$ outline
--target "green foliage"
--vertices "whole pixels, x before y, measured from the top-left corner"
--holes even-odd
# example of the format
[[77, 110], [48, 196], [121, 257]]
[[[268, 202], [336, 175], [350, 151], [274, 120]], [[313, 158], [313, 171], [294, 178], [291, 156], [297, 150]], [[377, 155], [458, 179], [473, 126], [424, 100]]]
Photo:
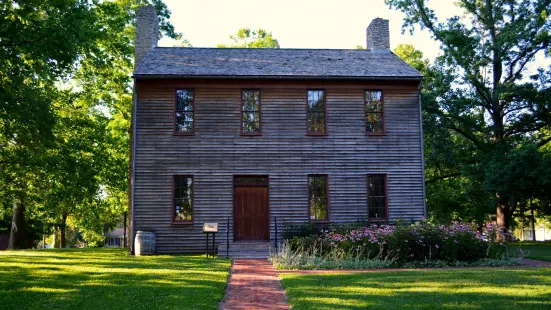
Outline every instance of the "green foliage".
[[127, 182], [131, 109], [133, 57], [136, 7], [153, 3], [159, 15], [161, 34], [180, 39], [169, 20], [170, 12], [161, 0], [85, 1], [31, 1], [4, 1], [0, 6], [0, 18], [4, 21], [0, 34], [0, 144], [0, 205], [13, 207], [13, 202], [26, 207], [26, 218], [29, 222], [41, 221], [45, 233], [53, 227], [65, 228], [67, 217], [87, 235], [101, 236], [105, 224], [111, 227], [120, 221], [127, 208]]
[[234, 42], [230, 45], [220, 44], [216, 46], [219, 48], [280, 48], [279, 44], [277, 40], [273, 38], [272, 33], [262, 29], [252, 30], [249, 28], [240, 28], [236, 35], [230, 35], [230, 39]]
[[400, 223], [393, 226], [386, 225], [365, 227], [350, 230], [322, 232], [315, 235], [295, 236], [287, 240], [281, 252], [274, 254], [273, 259], [281, 263], [294, 265], [301, 262], [311, 267], [319, 266], [324, 260], [372, 260], [390, 262], [395, 266], [405, 266], [411, 262], [431, 264], [438, 265], [440, 261], [445, 262], [446, 266], [453, 266], [457, 261], [470, 263], [488, 258], [493, 259], [509, 258], [509, 253], [506, 243], [509, 233], [501, 232], [495, 225], [489, 224], [485, 227], [483, 235], [475, 230], [473, 225], [457, 223], [447, 226], [433, 224], [426, 221], [414, 224]]
[[300, 224], [283, 224], [283, 231], [282, 235], [284, 239], [290, 239], [294, 237], [298, 237], [317, 236], [322, 228], [319, 224], [309, 222], [305, 222]]
[[[513, 191], [517, 180], [510, 178], [501, 179], [498, 189], [491, 180], [509, 167], [515, 166], [515, 157], [509, 154], [519, 148], [526, 148], [532, 145], [543, 147], [550, 141], [551, 109], [549, 98], [551, 94], [551, 68], [537, 68], [538, 74], [532, 76], [528, 69], [538, 55], [545, 56], [551, 45], [551, 21], [547, 16], [551, 8], [550, 1], [537, 2], [528, 0], [508, 2], [462, 0], [457, 2], [458, 15], [441, 22], [425, 0], [385, 0], [387, 4], [405, 14], [403, 29], [413, 31], [416, 25], [428, 30], [439, 43], [443, 53], [431, 67], [421, 60], [422, 55], [411, 50], [400, 52], [409, 56], [404, 58], [428, 77], [425, 82], [423, 97], [424, 124], [426, 141], [427, 189], [430, 182], [459, 177], [462, 182], [453, 182], [455, 187], [465, 184], [484, 185], [488, 196], [476, 195], [481, 200], [468, 208], [478, 205], [482, 210], [486, 209], [488, 197], [494, 197], [494, 204], [498, 207], [497, 222], [507, 228], [520, 200], [529, 198], [526, 192]], [[547, 186], [539, 180], [524, 178], [523, 182], [531, 181], [530, 187], [542, 190]]]

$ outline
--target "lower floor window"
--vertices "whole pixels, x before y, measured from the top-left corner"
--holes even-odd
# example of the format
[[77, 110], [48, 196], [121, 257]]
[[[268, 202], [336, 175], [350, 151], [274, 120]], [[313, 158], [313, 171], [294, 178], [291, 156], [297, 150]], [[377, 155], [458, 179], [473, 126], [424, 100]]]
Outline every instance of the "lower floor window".
[[308, 175], [309, 193], [309, 219], [313, 221], [324, 221], [328, 220], [328, 210], [327, 187], [327, 175]]
[[173, 219], [176, 221], [193, 221], [193, 176], [184, 176], [178, 175], [174, 177], [174, 190], [173, 199], [174, 215]]
[[111, 237], [107, 237], [106, 244], [108, 246], [115, 246], [120, 247], [121, 245], [121, 238]]
[[382, 220], [387, 218], [387, 208], [386, 185], [386, 175], [382, 174], [378, 174], [376, 175], [368, 175], [368, 213], [369, 219], [378, 219]]

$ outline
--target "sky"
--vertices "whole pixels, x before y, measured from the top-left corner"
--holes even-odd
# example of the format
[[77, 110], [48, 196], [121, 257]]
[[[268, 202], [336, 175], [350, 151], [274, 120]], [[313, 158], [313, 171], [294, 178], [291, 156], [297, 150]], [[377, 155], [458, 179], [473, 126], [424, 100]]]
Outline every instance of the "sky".
[[[359, 45], [365, 46], [365, 31], [371, 20], [378, 17], [389, 19], [391, 50], [399, 44], [410, 44], [424, 53], [424, 57], [432, 60], [440, 54], [439, 45], [431, 37], [427, 30], [416, 29], [412, 36], [408, 31], [402, 34], [402, 25], [404, 14], [385, 5], [384, 0], [211, 0], [163, 0], [172, 12], [171, 21], [177, 31], [195, 47], [215, 47], [219, 43], [231, 44], [229, 36], [237, 33], [238, 29], [247, 27], [253, 29], [260, 28], [272, 32], [274, 38], [278, 40], [281, 48], [329, 48], [352, 49]], [[431, 0], [428, 4], [435, 12], [441, 21], [461, 13], [454, 4], [455, 0]], [[543, 55], [539, 56], [530, 71], [541, 65], [547, 65], [551, 63], [550, 59], [543, 60]], [[180, 45], [176, 41], [163, 37], [158, 46], [169, 46]]]
[[[213, 47], [221, 43], [230, 44], [229, 36], [236, 33], [239, 28], [261, 28], [272, 32], [282, 48], [332, 48], [353, 49], [357, 45], [365, 45], [365, 31], [371, 20], [378, 17], [390, 20], [390, 35], [391, 49], [401, 43], [408, 43], [423, 51], [426, 58], [433, 59], [439, 54], [439, 48], [426, 31], [416, 31], [412, 37], [408, 32], [401, 34], [403, 14], [395, 10], [391, 10], [384, 4], [384, 0], [274, 0], [270, 1], [260, 0], [195, 0], [191, 1], [179, 0], [164, 0], [172, 14], [171, 20], [177, 32], [183, 33], [183, 37], [189, 40], [194, 47]], [[453, 0], [431, 1], [431, 5], [441, 17], [450, 17], [454, 12]], [[158, 46], [172, 46], [178, 43], [163, 37]]]

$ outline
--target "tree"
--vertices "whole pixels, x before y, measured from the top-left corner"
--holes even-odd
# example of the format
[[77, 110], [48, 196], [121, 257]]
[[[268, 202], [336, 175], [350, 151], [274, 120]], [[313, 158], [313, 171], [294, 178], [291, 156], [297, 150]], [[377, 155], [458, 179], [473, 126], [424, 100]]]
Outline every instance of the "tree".
[[219, 48], [280, 48], [279, 44], [277, 40], [273, 38], [272, 33], [262, 29], [252, 30], [249, 28], [242, 28], [238, 30], [237, 35], [230, 35], [230, 39], [234, 42], [228, 46], [229, 45], [220, 44], [216, 46]]
[[438, 106], [439, 98], [444, 98], [452, 90], [453, 72], [445, 69], [438, 60], [432, 65], [428, 59], [423, 59], [423, 53], [408, 44], [400, 44], [394, 49], [394, 53], [423, 74], [424, 78], [421, 95], [423, 122], [427, 206], [429, 217], [444, 223], [448, 223], [452, 221], [475, 221], [481, 226], [487, 218], [488, 213], [491, 212], [490, 205], [491, 197], [484, 189], [482, 175], [477, 166], [477, 153], [462, 136], [446, 127], [439, 115], [431, 112]]
[[0, 135], [1, 192], [2, 198], [13, 202], [13, 212], [9, 246], [12, 249], [25, 247], [25, 215], [28, 204], [42, 186], [45, 148], [49, 147], [53, 138], [51, 130], [55, 120], [51, 107], [52, 101], [57, 95], [55, 82], [69, 72], [73, 64], [83, 52], [87, 50], [96, 32], [95, 17], [88, 4], [83, 1], [47, 1], [31, 0], [29, 1], [5, 1], [0, 4], [0, 18], [3, 22], [0, 31]]
[[[60, 215], [62, 224], [70, 212], [77, 212], [76, 217], [90, 224], [94, 218], [105, 220], [99, 214], [112, 211], [122, 214], [126, 212], [125, 197], [128, 187], [126, 177], [128, 173], [132, 82], [131, 75], [133, 64], [134, 17], [137, 6], [152, 3], [158, 12], [161, 32], [174, 38], [179, 37], [168, 20], [170, 12], [161, 0], [85, 1], [81, 0], [55, 1], [30, 0], [26, 1], [9, 1], [0, 3], [0, 18], [3, 22], [0, 33], [0, 199], [2, 204], [13, 202], [12, 227], [10, 237], [10, 248], [24, 248], [28, 207], [34, 208], [32, 214], [55, 217]], [[98, 187], [109, 194], [101, 203], [97, 203]], [[83, 202], [94, 203], [96, 212], [88, 218], [90, 208], [83, 208]], [[81, 129], [84, 133], [101, 132], [106, 134], [78, 134]], [[52, 217], [44, 221], [56, 222]], [[102, 226], [95, 223], [89, 227]]]
[[551, 7], [551, 1], [537, 1], [525, 0], [519, 1], [461, 0], [456, 3], [464, 15], [452, 17], [445, 22], [440, 22], [433, 10], [428, 7], [425, 0], [384, 0], [388, 5], [405, 13], [403, 28], [413, 30], [415, 25], [428, 30], [440, 44], [443, 55], [440, 59], [443, 68], [454, 73], [452, 83], [454, 87], [436, 99], [437, 105], [428, 109], [441, 120], [443, 125], [468, 141], [468, 147], [472, 148], [484, 176], [483, 183], [488, 191], [494, 190], [496, 206], [496, 219], [501, 228], [509, 228], [513, 214], [518, 204], [518, 194], [507, 190], [514, 186], [515, 180], [507, 186], [492, 189], [490, 176], [496, 169], [489, 164], [497, 160], [501, 163], [510, 159], [509, 153], [525, 144], [533, 144], [541, 148], [551, 141], [548, 129], [551, 123], [551, 72], [551, 68], [539, 68], [539, 73], [528, 78], [527, 65], [533, 62], [536, 56], [548, 52], [551, 45], [551, 19], [547, 18]]

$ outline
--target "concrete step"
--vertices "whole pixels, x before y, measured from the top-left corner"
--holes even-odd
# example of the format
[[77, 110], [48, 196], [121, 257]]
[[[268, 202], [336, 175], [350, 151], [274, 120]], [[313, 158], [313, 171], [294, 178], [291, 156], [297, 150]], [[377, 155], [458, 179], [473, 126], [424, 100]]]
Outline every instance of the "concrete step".
[[226, 255], [230, 258], [267, 258], [270, 252], [270, 249], [272, 245], [270, 242], [230, 242], [229, 248], [229, 252], [227, 252], [227, 247], [226, 243], [220, 243], [218, 246], [218, 255], [221, 257], [226, 257]]

